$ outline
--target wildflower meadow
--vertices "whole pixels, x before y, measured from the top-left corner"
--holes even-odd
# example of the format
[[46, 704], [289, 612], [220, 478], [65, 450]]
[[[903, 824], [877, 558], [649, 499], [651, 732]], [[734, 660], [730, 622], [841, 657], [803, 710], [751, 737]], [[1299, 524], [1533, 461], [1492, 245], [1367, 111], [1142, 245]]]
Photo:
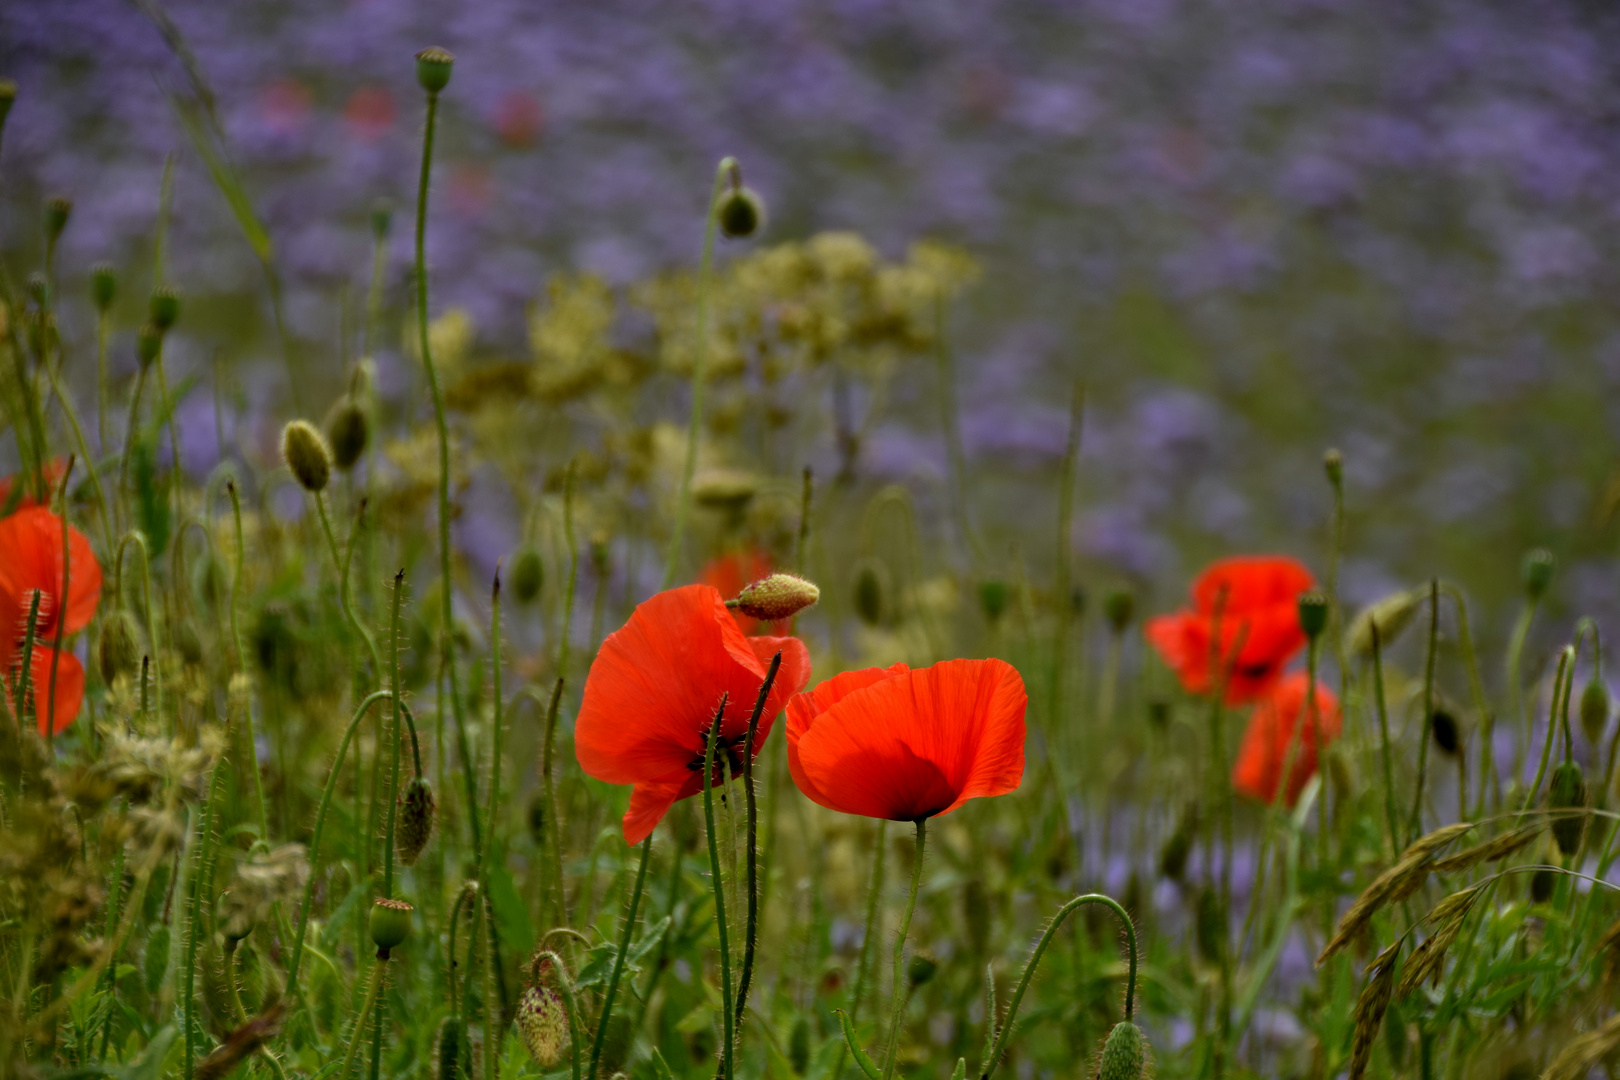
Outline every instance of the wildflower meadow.
[[0, 1076], [33, 1079], [759, 1080], [1613, 1077], [1620, 1069], [1620, 726], [1604, 670], [1617, 616], [1614, 263], [1618, 22], [1597, 5], [1098, 2], [572, 4], [231, 4], [20, 0], [0, 11]]

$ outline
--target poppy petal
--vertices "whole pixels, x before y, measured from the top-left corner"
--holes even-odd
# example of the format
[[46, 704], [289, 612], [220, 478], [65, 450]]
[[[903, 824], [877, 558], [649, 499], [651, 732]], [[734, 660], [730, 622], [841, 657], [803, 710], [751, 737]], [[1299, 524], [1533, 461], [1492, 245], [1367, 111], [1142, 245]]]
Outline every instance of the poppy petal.
[[[0, 520], [0, 631], [20, 639], [25, 630], [33, 591], [39, 589], [42, 594], [36, 633], [42, 641], [55, 639], [64, 572], [62, 520], [44, 507], [32, 507]], [[102, 572], [87, 537], [68, 525], [68, 558], [67, 576], [68, 594], [63, 635], [73, 634], [88, 625], [98, 606], [102, 585]]]
[[[31, 657], [28, 696], [33, 702], [41, 736], [59, 733], [71, 724], [80, 711], [85, 689], [85, 671], [78, 658], [66, 650], [36, 649]], [[17, 703], [13, 695], [14, 683], [6, 689], [6, 702], [15, 716]], [[54, 698], [52, 693], [53, 665], [54, 669]], [[9, 664], [17, 665], [14, 657]]]
[[1226, 612], [1237, 613], [1278, 604], [1292, 604], [1299, 594], [1313, 587], [1314, 580], [1308, 569], [1296, 559], [1280, 556], [1237, 556], [1215, 561], [1201, 573], [1194, 583], [1192, 591], [1195, 607], [1202, 614], [1213, 614], [1223, 603]]

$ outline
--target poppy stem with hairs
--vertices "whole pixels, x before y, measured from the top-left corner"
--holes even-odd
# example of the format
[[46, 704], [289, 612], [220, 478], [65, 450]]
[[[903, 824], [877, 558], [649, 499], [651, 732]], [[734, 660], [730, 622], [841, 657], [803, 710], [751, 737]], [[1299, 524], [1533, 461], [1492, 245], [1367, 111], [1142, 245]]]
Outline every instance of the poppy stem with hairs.
[[[716, 751], [728, 696], [723, 694], [705, 740], [703, 796], [705, 820], [711, 869], [711, 881], [714, 897], [722, 983], [722, 1002], [732, 1002], [732, 985], [722, 875], [717, 841], [712, 782]], [[721, 1071], [718, 1080], [732, 1080], [734, 1047], [734, 1015], [730, 1007], [721, 1010], [723, 1034]]]
[[1407, 831], [1408, 845], [1420, 836], [1422, 808], [1427, 780], [1428, 750], [1431, 739], [1430, 732], [1434, 710], [1434, 683], [1438, 644], [1439, 588], [1438, 579], [1432, 579], [1430, 585], [1430, 624], [1427, 642], [1423, 691], [1423, 714], [1414, 798]]
[[[1087, 904], [1099, 904], [1110, 908], [1119, 918], [1126, 932], [1129, 955], [1129, 962], [1124, 1014], [1124, 1020], [1131, 1022], [1134, 1016], [1134, 998], [1138, 961], [1138, 946], [1136, 930], [1129, 914], [1123, 906], [1109, 896], [1095, 893], [1080, 895], [1067, 902], [1054, 916], [1036, 943], [1010, 999], [1005, 1019], [998, 1028], [988, 1055], [980, 1067], [980, 1080], [989, 1080], [999, 1064], [1023, 997], [1038, 965], [1054, 934], [1071, 913]], [[987, 1018], [987, 1023], [995, 1025], [994, 1015]]]
[[891, 1080], [895, 1069], [900, 1031], [903, 1021], [906, 985], [904, 966], [905, 946], [920, 887], [926, 840], [926, 817], [915, 821], [916, 839], [914, 861], [907, 902], [902, 918], [893, 954], [893, 992], [892, 996], [889, 1041], [883, 1068], [883, 1080]]
[[[35, 647], [38, 616], [42, 598], [42, 590], [36, 588], [32, 590], [22, 650], [20, 656], [20, 669], [13, 698], [17, 720], [20, 732], [29, 712], [30, 677], [32, 665], [32, 655]], [[33, 711], [37, 719], [37, 706]]]
[[629, 907], [614, 963], [605, 991], [602, 1007], [593, 1041], [587, 1076], [588, 1080], [595, 1080], [615, 1001], [617, 988], [621, 978], [641, 899], [650, 856], [652, 837], [651, 832], [641, 844], [641, 853]]
[[756, 947], [759, 897], [757, 858], [757, 805], [753, 774], [753, 764], [758, 726], [768, 698], [782, 662], [782, 654], [779, 650], [772, 658], [755, 703], [747, 731], [742, 762], [746, 807], [747, 847], [746, 851], [747, 917], [744, 952], [735, 1006], [736, 1024], [739, 1028], [743, 1021]]
[[1390, 840], [1392, 847], [1392, 858], [1397, 857], [1402, 849], [1394, 800], [1392, 753], [1381, 659], [1382, 643], [1376, 619], [1370, 622], [1371, 640], [1371, 656], [1374, 678], [1375, 703], [1380, 727], [1381, 757], [1384, 786], [1384, 799]]

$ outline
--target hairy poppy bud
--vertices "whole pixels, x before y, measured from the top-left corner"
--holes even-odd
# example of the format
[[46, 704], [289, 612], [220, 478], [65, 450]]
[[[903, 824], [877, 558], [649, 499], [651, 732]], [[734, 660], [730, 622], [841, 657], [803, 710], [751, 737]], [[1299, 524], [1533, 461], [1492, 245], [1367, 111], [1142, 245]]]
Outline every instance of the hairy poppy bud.
[[868, 561], [861, 565], [856, 574], [854, 596], [854, 607], [859, 618], [869, 626], [875, 626], [882, 622], [885, 614], [885, 590], [882, 571], [878, 564]]
[[1527, 553], [1522, 561], [1521, 572], [1522, 581], [1527, 597], [1533, 602], [1539, 600], [1549, 589], [1557, 568], [1557, 558], [1545, 548], [1536, 548]]
[[519, 603], [525, 604], [533, 602], [539, 595], [543, 587], [544, 575], [544, 563], [540, 552], [533, 544], [525, 544], [514, 556], [510, 572], [510, 583], [512, 591]]
[[1553, 870], [1543, 868], [1532, 873], [1530, 881], [1530, 894], [1532, 902], [1536, 904], [1547, 904], [1552, 898], [1556, 883], [1556, 876]]
[[1009, 592], [1007, 585], [1003, 581], [991, 580], [979, 584], [979, 596], [980, 606], [987, 619], [993, 623], [999, 621], [1008, 606]]
[[561, 998], [553, 988], [538, 982], [524, 991], [518, 1004], [516, 1015], [516, 1025], [530, 1055], [542, 1069], [549, 1069], [560, 1061], [569, 1036], [567, 1011]]
[[1312, 590], [1301, 594], [1298, 599], [1298, 614], [1300, 626], [1308, 638], [1315, 639], [1326, 629], [1329, 615], [1329, 603], [1327, 598], [1322, 592]]
[[766, 219], [765, 205], [757, 193], [746, 187], [735, 187], [722, 195], [715, 209], [716, 219], [722, 233], [729, 238], [743, 238], [751, 236], [761, 229]]
[[358, 462], [366, 447], [369, 437], [369, 424], [364, 410], [352, 396], [344, 395], [333, 407], [326, 420], [326, 432], [333, 456], [333, 462], [340, 471], [346, 472]]
[[173, 326], [178, 319], [181, 308], [181, 295], [174, 287], [164, 286], [155, 290], [149, 300], [149, 320], [160, 332], [165, 332]]
[[378, 948], [378, 959], [388, 959], [391, 949], [402, 943], [408, 935], [414, 910], [412, 905], [403, 901], [386, 898], [379, 898], [374, 901], [369, 918], [369, 931], [373, 944]]
[[804, 1076], [809, 1067], [811, 1052], [811, 1033], [809, 1024], [802, 1012], [795, 1021], [789, 1037], [788, 1060], [796, 1075]]
[[448, 51], [439, 47], [429, 47], [415, 54], [417, 79], [421, 87], [431, 95], [439, 94], [449, 84], [455, 57]]
[[[1554, 810], [1584, 809], [1586, 798], [1586, 786], [1580, 765], [1572, 761], [1557, 766], [1552, 773], [1549, 786], [1549, 807]], [[1565, 856], [1573, 855], [1579, 848], [1586, 829], [1587, 819], [1585, 814], [1573, 814], [1554, 818], [1551, 823], [1551, 830], [1558, 850]]]
[[47, 202], [44, 215], [44, 228], [47, 239], [53, 242], [58, 239], [66, 227], [74, 205], [71, 199], [60, 196], [52, 198]]
[[1584, 689], [1579, 704], [1579, 716], [1583, 731], [1590, 745], [1597, 746], [1607, 726], [1610, 707], [1609, 695], [1605, 684], [1594, 678]]
[[1430, 715], [1430, 731], [1436, 747], [1447, 755], [1454, 755], [1458, 752], [1460, 735], [1458, 722], [1450, 712], [1443, 708], [1437, 708]]
[[138, 630], [134, 618], [127, 610], [117, 609], [103, 623], [97, 649], [99, 669], [104, 682], [110, 685], [120, 676], [132, 676], [138, 670], [142, 653]]
[[1372, 654], [1375, 627], [1379, 650], [1386, 650], [1412, 622], [1426, 591], [1411, 590], [1394, 594], [1377, 601], [1360, 611], [1351, 621], [1345, 633], [1346, 645], [1351, 652], [1363, 656]]
[[1104, 602], [1104, 612], [1109, 625], [1116, 634], [1122, 634], [1129, 625], [1134, 615], [1134, 595], [1127, 589], [1118, 589], [1109, 593]]
[[1343, 474], [1343, 460], [1341, 452], [1336, 449], [1329, 449], [1324, 453], [1323, 462], [1325, 473], [1330, 483], [1336, 488], [1342, 486]]
[[116, 297], [117, 287], [117, 272], [111, 264], [103, 262], [91, 267], [91, 293], [93, 302], [98, 312], [105, 313], [110, 307]]
[[380, 240], [388, 234], [391, 225], [392, 211], [392, 205], [391, 201], [380, 196], [372, 202], [369, 214], [369, 224], [374, 237]]
[[1121, 1021], [1111, 1030], [1104, 1043], [1100, 1058], [1098, 1076], [1099, 1080], [1141, 1080], [1146, 1062], [1146, 1044], [1140, 1028], [1128, 1021]]
[[932, 981], [938, 970], [938, 960], [927, 952], [918, 952], [911, 957], [907, 969], [907, 977], [909, 985], [914, 989]]
[[329, 483], [332, 464], [331, 453], [322, 435], [312, 424], [302, 419], [287, 423], [282, 433], [281, 448], [283, 459], [299, 484], [313, 494], [322, 491]]
[[409, 781], [399, 796], [401, 806], [396, 835], [396, 852], [404, 866], [413, 866], [431, 838], [436, 818], [436, 801], [431, 785], [424, 777], [418, 776]]
[[138, 362], [142, 369], [148, 368], [157, 358], [161, 352], [162, 342], [162, 332], [157, 327], [147, 324], [141, 327], [137, 334], [136, 344]]
[[446, 1017], [441, 1024], [436, 1042], [436, 1067], [435, 1074], [439, 1080], [471, 1080], [471, 1049], [463, 1018], [454, 1014]]
[[752, 618], [768, 621], [784, 620], [817, 603], [819, 599], [819, 589], [814, 583], [794, 575], [783, 573], [774, 573], [745, 587], [734, 600], [726, 605]]

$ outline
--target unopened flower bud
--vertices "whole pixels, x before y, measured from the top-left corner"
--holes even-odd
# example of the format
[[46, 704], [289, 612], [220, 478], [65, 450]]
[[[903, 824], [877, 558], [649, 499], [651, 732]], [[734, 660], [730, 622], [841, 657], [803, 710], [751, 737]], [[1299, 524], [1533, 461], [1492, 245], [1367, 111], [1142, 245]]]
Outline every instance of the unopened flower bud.
[[937, 973], [939, 964], [937, 959], [927, 952], [918, 952], [911, 957], [907, 969], [907, 979], [910, 986], [914, 989], [930, 983]]
[[1129, 625], [1134, 615], [1134, 595], [1127, 589], [1116, 589], [1108, 594], [1104, 602], [1105, 617], [1115, 634], [1122, 634]]
[[138, 630], [134, 618], [126, 609], [116, 609], [104, 620], [97, 648], [98, 666], [104, 682], [111, 686], [120, 676], [132, 676], [138, 671], [142, 652]]
[[716, 220], [722, 233], [729, 238], [744, 238], [754, 235], [764, 224], [766, 217], [765, 205], [757, 193], [746, 187], [736, 187], [723, 194], [715, 208]]
[[1300, 626], [1308, 638], [1315, 639], [1326, 629], [1329, 615], [1329, 603], [1325, 594], [1315, 590], [1302, 593], [1298, 599], [1298, 614]]
[[529, 1054], [543, 1070], [548, 1070], [559, 1062], [568, 1043], [569, 1031], [567, 1010], [559, 994], [551, 987], [542, 982], [531, 986], [524, 991], [518, 1003], [515, 1022]]
[[997, 622], [1005, 612], [1008, 605], [1009, 591], [1006, 583], [996, 580], [980, 582], [979, 595], [980, 606], [986, 617], [992, 623]]
[[1170, 880], [1179, 881], [1184, 876], [1192, 844], [1192, 837], [1189, 830], [1179, 826], [1165, 841], [1160, 850], [1159, 857], [1159, 869], [1162, 876]]
[[331, 453], [322, 435], [312, 424], [303, 420], [295, 420], [286, 425], [282, 433], [281, 448], [284, 461], [301, 486], [313, 494], [322, 491], [329, 483], [332, 464]]
[[451, 1015], [443, 1019], [436, 1041], [436, 1065], [435, 1074], [439, 1080], [471, 1080], [471, 1048], [463, 1016]]
[[373, 944], [378, 948], [378, 959], [388, 959], [391, 949], [402, 943], [409, 934], [414, 907], [405, 901], [379, 897], [374, 903], [369, 916], [369, 931]]
[[178, 319], [181, 308], [181, 297], [179, 291], [172, 287], [164, 286], [155, 290], [149, 300], [149, 321], [163, 333], [171, 328]]
[[418, 776], [409, 781], [399, 796], [400, 810], [396, 835], [396, 852], [403, 866], [413, 866], [431, 838], [436, 821], [436, 801], [431, 785], [424, 777]]
[[347, 472], [358, 462], [366, 447], [369, 437], [369, 424], [365, 411], [353, 397], [345, 394], [333, 407], [326, 419], [326, 431], [335, 466], [341, 471]]
[[1099, 1063], [1098, 1080], [1141, 1080], [1146, 1063], [1146, 1043], [1140, 1028], [1128, 1021], [1121, 1021], [1111, 1030], [1104, 1043]]
[[44, 274], [39, 272], [35, 272], [28, 275], [25, 284], [30, 297], [39, 308], [43, 309], [47, 304], [50, 293], [49, 284]]
[[136, 344], [138, 362], [143, 369], [148, 367], [157, 359], [161, 351], [163, 338], [161, 330], [147, 323], [141, 327], [137, 334]]
[[518, 550], [513, 559], [510, 572], [510, 583], [513, 594], [520, 604], [532, 603], [540, 594], [544, 581], [544, 564], [540, 551], [533, 544], [526, 544]]
[[415, 53], [417, 78], [420, 86], [431, 95], [439, 94], [449, 84], [455, 57], [448, 51], [439, 47], [430, 47]]
[[774, 573], [745, 587], [734, 600], [728, 602], [728, 606], [750, 617], [766, 621], [776, 621], [790, 618], [805, 609], [817, 603], [819, 599], [819, 588], [812, 582], [791, 574]]
[[391, 226], [392, 210], [392, 202], [385, 198], [379, 197], [372, 202], [369, 214], [369, 224], [374, 237], [379, 240], [386, 236]]
[[1341, 452], [1336, 449], [1330, 449], [1325, 452], [1323, 459], [1324, 470], [1329, 481], [1336, 489], [1342, 485], [1343, 477], [1343, 460]]
[[1530, 891], [1531, 901], [1536, 904], [1546, 904], [1552, 900], [1556, 884], [1556, 872], [1549, 868], [1543, 868], [1532, 873], [1530, 881]]
[[854, 593], [854, 607], [859, 618], [869, 626], [877, 626], [884, 619], [886, 592], [881, 569], [878, 564], [869, 561], [862, 564], [856, 575]]
[[1537, 601], [1546, 593], [1551, 584], [1557, 568], [1557, 558], [1549, 551], [1543, 548], [1536, 548], [1527, 553], [1524, 557], [1521, 568], [1522, 581], [1527, 596], [1532, 602]]
[[116, 296], [117, 288], [117, 272], [111, 264], [103, 262], [91, 267], [91, 293], [93, 302], [98, 312], [105, 313], [111, 306]]
[[1445, 754], [1454, 756], [1458, 751], [1460, 743], [1460, 732], [1458, 722], [1451, 712], [1444, 708], [1435, 708], [1430, 717], [1430, 731], [1436, 747]]
[[47, 203], [44, 215], [44, 228], [47, 239], [52, 242], [56, 241], [65, 229], [74, 205], [71, 199], [61, 196], [51, 198]]
[[1588, 741], [1594, 748], [1598, 745], [1607, 726], [1610, 708], [1610, 698], [1605, 684], [1600, 680], [1594, 678], [1584, 689], [1579, 704], [1579, 714], [1581, 726]]
[[[1586, 786], [1580, 764], [1570, 761], [1558, 766], [1553, 770], [1549, 785], [1549, 807], [1553, 810], [1567, 810], [1584, 809], [1586, 798]], [[1574, 855], [1581, 845], [1587, 825], [1587, 816], [1583, 813], [1556, 817], [1551, 821], [1551, 829], [1556, 845], [1562, 855]]]
[[1351, 621], [1345, 633], [1346, 645], [1351, 652], [1363, 656], [1370, 655], [1373, 649], [1375, 628], [1379, 650], [1386, 650], [1411, 623], [1421, 601], [1427, 594], [1427, 590], [1411, 590], [1394, 594], [1378, 601], [1361, 610]]

